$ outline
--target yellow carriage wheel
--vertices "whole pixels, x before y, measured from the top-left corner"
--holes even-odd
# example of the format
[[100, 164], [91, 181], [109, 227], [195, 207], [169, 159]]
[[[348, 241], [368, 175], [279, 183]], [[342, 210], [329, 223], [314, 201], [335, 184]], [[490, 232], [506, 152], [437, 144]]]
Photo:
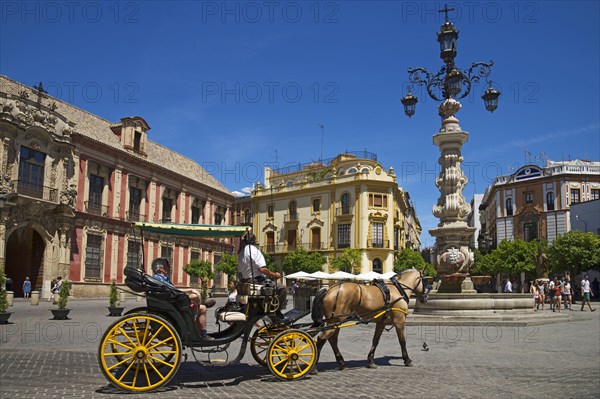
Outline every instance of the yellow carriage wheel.
[[302, 330], [291, 329], [280, 333], [274, 338], [271, 343], [268, 350], [268, 365], [271, 372], [278, 377], [285, 380], [294, 380], [302, 377], [311, 371], [317, 360], [317, 351], [315, 343], [311, 336]]
[[267, 358], [269, 346], [274, 338], [283, 331], [290, 329], [290, 326], [280, 325], [266, 325], [255, 330], [251, 338], [250, 343], [251, 354], [258, 364], [264, 367], [268, 367], [268, 360]]
[[179, 367], [182, 347], [180, 337], [170, 323], [161, 317], [145, 313], [127, 315], [111, 325], [102, 338], [99, 348], [99, 363], [102, 372], [111, 383], [122, 389], [139, 392], [155, 389], [167, 383], [175, 374]]

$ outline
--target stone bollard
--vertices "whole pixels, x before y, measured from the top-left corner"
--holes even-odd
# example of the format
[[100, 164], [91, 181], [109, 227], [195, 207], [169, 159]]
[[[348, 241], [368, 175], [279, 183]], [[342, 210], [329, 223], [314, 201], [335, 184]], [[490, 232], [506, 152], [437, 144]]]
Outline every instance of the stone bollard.
[[31, 293], [30, 304], [33, 306], [35, 306], [39, 305], [40, 293], [39, 291], [32, 291]]
[[14, 302], [14, 292], [12, 291], [7, 291], [6, 293], [6, 297], [8, 305], [9, 306], [13, 306]]
[[124, 303], [126, 298], [126, 293], [121, 291], [120, 293], [119, 291], [119, 301], [120, 303]]
[[137, 302], [141, 301], [142, 297], [140, 295], [136, 295], [135, 298], [136, 298], [136, 302]]

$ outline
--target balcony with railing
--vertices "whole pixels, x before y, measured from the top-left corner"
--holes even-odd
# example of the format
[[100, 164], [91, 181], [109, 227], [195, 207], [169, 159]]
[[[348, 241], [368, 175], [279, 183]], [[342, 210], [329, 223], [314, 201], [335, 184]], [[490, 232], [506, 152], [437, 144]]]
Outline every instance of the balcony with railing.
[[389, 240], [374, 239], [370, 239], [368, 240], [367, 241], [367, 247], [370, 248], [389, 248], [389, 244], [390, 244]]
[[335, 208], [335, 216], [353, 216], [354, 212], [353, 209], [354, 208], [349, 206], [347, 207], [343, 206], [339, 206]]
[[297, 212], [295, 213], [291, 213], [284, 215], [284, 222], [296, 222], [300, 219], [298, 219], [298, 214]]
[[13, 183], [17, 194], [29, 197], [40, 199], [47, 201], [56, 203], [58, 200], [58, 189], [50, 187], [44, 186], [36, 182], [31, 181], [27, 180], [14, 180]]
[[287, 244], [289, 243], [277, 244], [268, 244], [261, 246], [261, 251], [271, 254], [282, 254], [292, 252], [300, 248], [302, 248], [308, 251], [318, 251], [327, 250], [328, 248], [327, 244], [322, 242], [316, 242], [314, 243], [295, 243]]
[[93, 202], [87, 201], [83, 204], [85, 204], [85, 211], [90, 214], [95, 215], [106, 217], [108, 217], [108, 206]]
[[128, 221], [133, 222], [144, 222], [145, 220], [145, 215], [139, 212], [140, 211], [131, 210], [126, 212], [126, 217]]

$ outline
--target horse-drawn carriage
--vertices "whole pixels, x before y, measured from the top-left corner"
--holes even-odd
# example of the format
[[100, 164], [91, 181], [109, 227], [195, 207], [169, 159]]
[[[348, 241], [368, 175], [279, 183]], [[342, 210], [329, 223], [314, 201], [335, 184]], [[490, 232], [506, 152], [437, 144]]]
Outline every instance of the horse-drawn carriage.
[[[226, 351], [232, 342], [240, 340], [239, 353], [228, 364], [241, 362], [249, 343], [253, 358], [261, 365], [268, 367], [272, 374], [283, 380], [299, 379], [316, 368], [319, 351], [329, 339], [341, 369], [345, 365], [337, 347], [337, 338], [340, 328], [362, 323], [378, 322], [369, 357], [369, 365], [373, 365], [374, 352], [385, 324], [396, 326], [405, 364], [410, 365], [404, 338], [404, 321], [408, 308], [408, 298], [412, 292], [421, 297], [425, 290], [422, 273], [416, 270], [406, 272], [392, 284], [397, 288], [389, 289], [386, 296], [382, 288], [361, 284], [337, 284], [328, 290], [318, 291], [312, 306], [312, 323], [297, 323], [311, 311], [294, 309], [286, 313], [283, 320], [274, 316], [280, 305], [274, 284], [248, 284], [238, 287], [238, 301], [241, 305], [239, 309], [219, 309], [216, 314], [220, 330], [211, 333], [212, 340], [203, 339], [195, 327], [193, 305], [186, 293], [145, 273], [143, 269], [127, 267], [124, 271], [126, 285], [135, 292], [145, 294], [147, 305], [130, 311], [110, 326], [104, 334], [99, 345], [99, 362], [101, 370], [109, 382], [122, 389], [139, 392], [152, 390], [164, 385], [177, 373], [184, 348], [210, 353]], [[179, 236], [230, 237], [241, 236], [246, 233], [246, 227], [236, 226], [185, 225], [136, 223], [142, 231]], [[227, 326], [222, 331], [220, 322]], [[314, 339], [320, 333], [319, 340]]]

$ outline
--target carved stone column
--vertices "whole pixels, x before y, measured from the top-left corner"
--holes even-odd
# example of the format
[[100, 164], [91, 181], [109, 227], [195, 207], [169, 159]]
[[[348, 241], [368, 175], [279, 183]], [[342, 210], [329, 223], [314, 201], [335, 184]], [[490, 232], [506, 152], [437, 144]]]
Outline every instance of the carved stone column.
[[[467, 274], [469, 269], [473, 262], [473, 254], [469, 247], [470, 239], [476, 228], [469, 227], [466, 221], [466, 217], [470, 212], [470, 205], [465, 199], [462, 191], [467, 183], [467, 178], [461, 168], [463, 160], [461, 153], [462, 145], [468, 141], [468, 133], [461, 130], [458, 121], [454, 115], [462, 107], [456, 99], [447, 99], [438, 108], [442, 121], [442, 126], [439, 132], [433, 136], [433, 143], [439, 147], [441, 155], [438, 161], [441, 167], [440, 173], [436, 180], [436, 185], [441, 193], [437, 203], [433, 208], [433, 215], [440, 219], [438, 227], [429, 230], [430, 234], [436, 238], [434, 265], [442, 277], [442, 283], [438, 292], [474, 292], [473, 285]], [[456, 274], [451, 278], [443, 278], [452, 274]]]

